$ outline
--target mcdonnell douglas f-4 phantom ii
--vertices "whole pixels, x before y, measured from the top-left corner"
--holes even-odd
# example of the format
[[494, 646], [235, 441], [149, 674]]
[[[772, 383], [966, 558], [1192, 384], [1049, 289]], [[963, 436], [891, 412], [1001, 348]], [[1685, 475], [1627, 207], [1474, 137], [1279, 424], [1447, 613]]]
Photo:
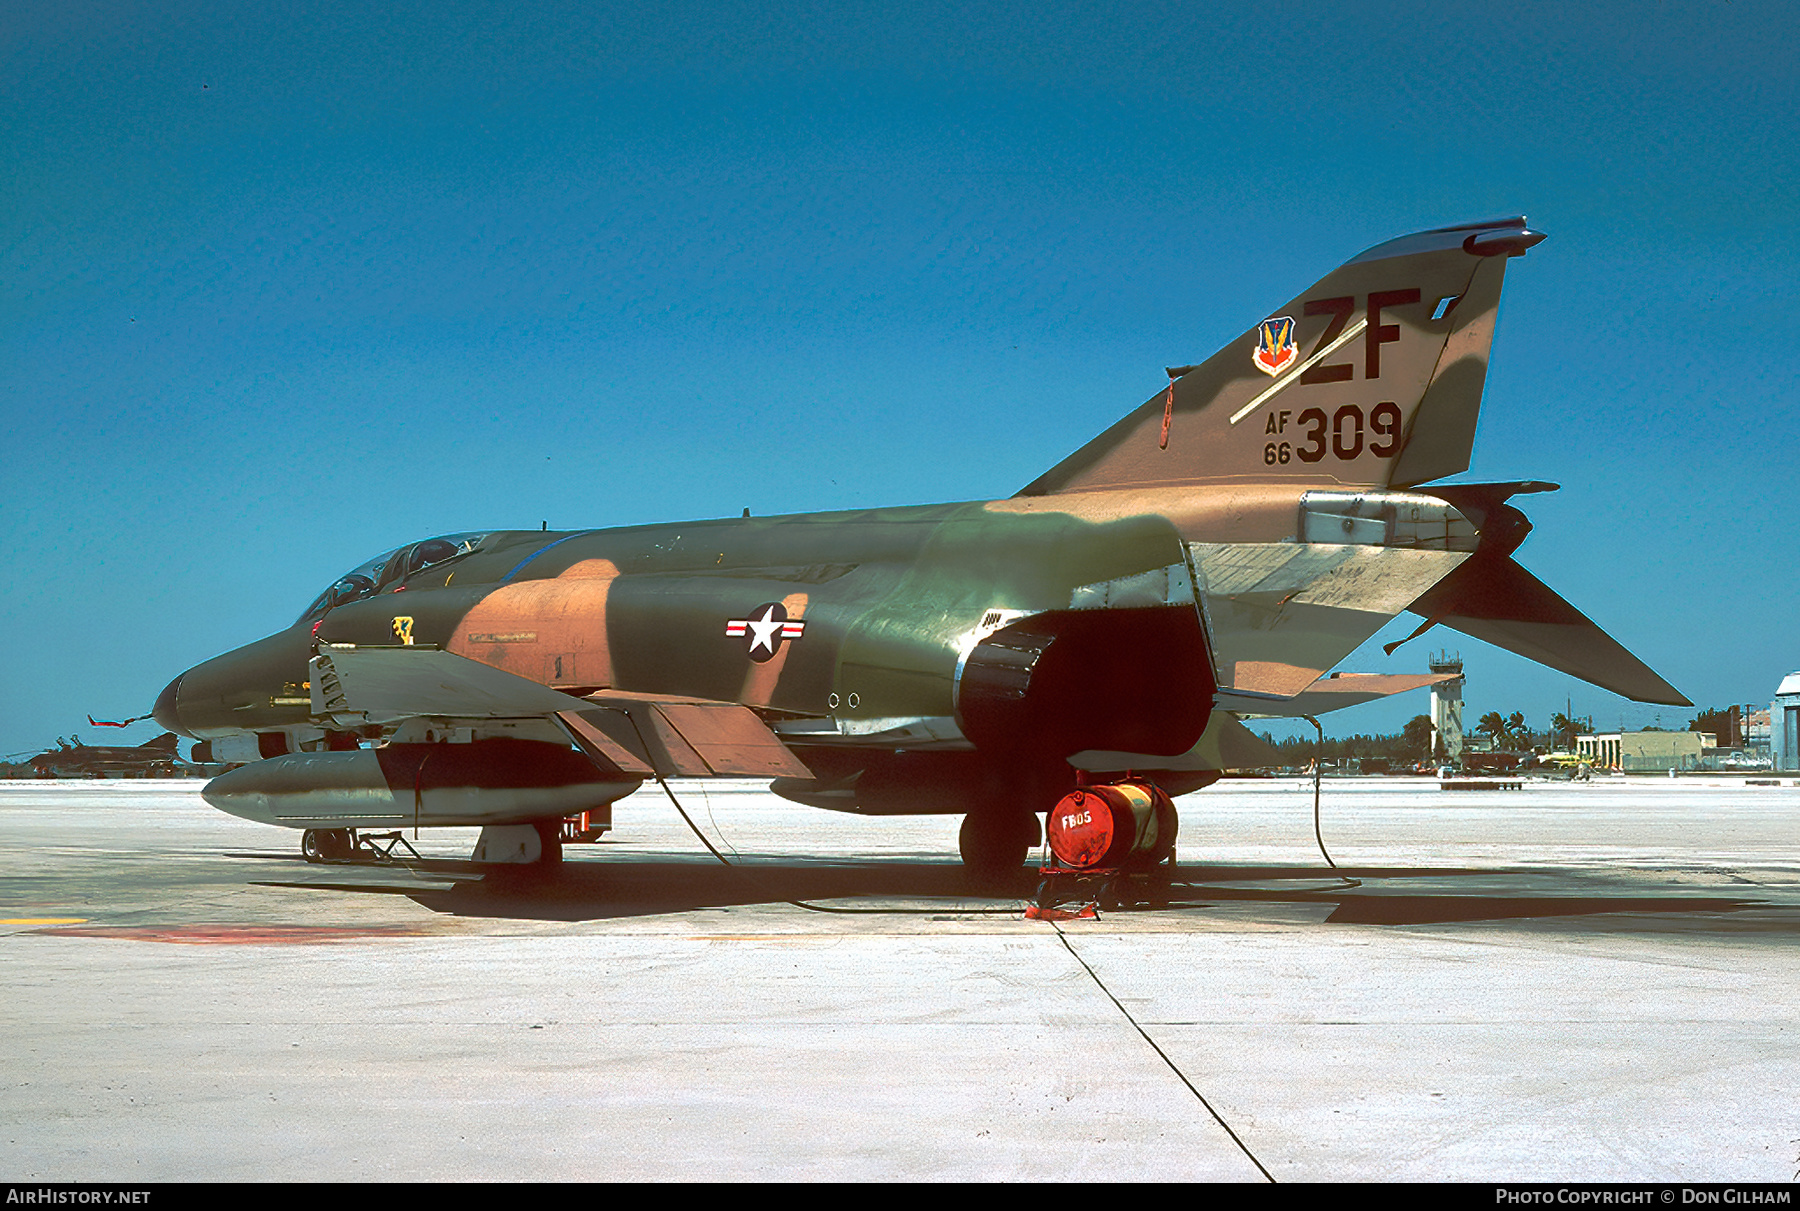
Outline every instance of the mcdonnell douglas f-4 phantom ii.
[[206, 801], [230, 814], [306, 830], [309, 857], [341, 852], [356, 829], [483, 825], [476, 859], [529, 861], [559, 856], [559, 821], [607, 809], [650, 777], [767, 776], [774, 792], [807, 805], [873, 814], [960, 813], [962, 859], [977, 873], [1016, 870], [1041, 836], [1038, 818], [1075, 785], [1129, 774], [1173, 796], [1206, 786], [1228, 768], [1274, 763], [1242, 716], [1310, 716], [1430, 683], [1432, 676], [1330, 674], [1338, 662], [1404, 610], [1640, 701], [1686, 705], [1682, 695], [1511, 558], [1531, 526], [1510, 498], [1556, 487], [1542, 482], [1439, 484], [1468, 468], [1506, 263], [1543, 239], [1518, 217], [1404, 235], [1354, 257], [1201, 364], [1169, 369], [1170, 385], [1008, 499], [980, 502], [564, 532], [496, 531], [427, 537], [346, 572], [281, 632], [187, 670], [162, 691], [153, 713], [164, 726], [212, 745], [199, 759], [247, 762], [208, 783]]
[[28, 763], [39, 778], [172, 777], [178, 772], [177, 736], [167, 732], [137, 746], [84, 746], [77, 735], [67, 742], [58, 737], [58, 746], [31, 757]]

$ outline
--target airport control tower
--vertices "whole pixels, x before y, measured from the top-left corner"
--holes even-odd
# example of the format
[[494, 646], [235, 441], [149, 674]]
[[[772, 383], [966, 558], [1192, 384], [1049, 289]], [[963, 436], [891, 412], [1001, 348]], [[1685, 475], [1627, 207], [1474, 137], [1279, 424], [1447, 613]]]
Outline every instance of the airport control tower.
[[1440, 651], [1429, 659], [1429, 669], [1434, 674], [1456, 674], [1455, 678], [1432, 685], [1431, 720], [1433, 731], [1433, 762], [1440, 765], [1460, 766], [1464, 745], [1462, 717], [1463, 663], [1458, 655]]

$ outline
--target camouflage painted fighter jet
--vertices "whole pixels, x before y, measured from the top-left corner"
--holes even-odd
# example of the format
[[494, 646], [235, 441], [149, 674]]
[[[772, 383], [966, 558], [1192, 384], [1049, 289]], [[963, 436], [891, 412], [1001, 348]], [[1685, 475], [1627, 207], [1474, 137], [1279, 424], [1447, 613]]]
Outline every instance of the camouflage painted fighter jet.
[[759, 776], [799, 803], [870, 814], [961, 813], [963, 860], [982, 873], [1017, 868], [1040, 834], [1038, 819], [1074, 782], [1128, 771], [1174, 795], [1208, 785], [1225, 769], [1274, 762], [1242, 716], [1308, 716], [1430, 683], [1435, 677], [1331, 674], [1340, 660], [1404, 610], [1641, 701], [1685, 705], [1681, 694], [1511, 559], [1531, 525], [1509, 498], [1556, 487], [1542, 482], [1438, 484], [1468, 468], [1506, 263], [1543, 239], [1517, 217], [1405, 235], [1359, 254], [1200, 365], [1171, 368], [1169, 386], [1010, 498], [994, 501], [555, 533], [500, 531], [432, 537], [369, 560], [329, 587], [284, 631], [186, 671], [163, 691], [153, 713], [164, 726], [212, 744], [195, 759], [250, 762], [208, 784], [207, 801], [240, 816], [308, 830], [308, 853], [328, 852], [355, 828], [482, 824], [478, 859], [557, 857], [557, 820], [610, 804], [653, 776]]
[[83, 745], [77, 735], [67, 742], [59, 737], [58, 746], [30, 758], [27, 763], [38, 778], [92, 778], [173, 777], [178, 771], [177, 737], [168, 731], [138, 746], [105, 746]]

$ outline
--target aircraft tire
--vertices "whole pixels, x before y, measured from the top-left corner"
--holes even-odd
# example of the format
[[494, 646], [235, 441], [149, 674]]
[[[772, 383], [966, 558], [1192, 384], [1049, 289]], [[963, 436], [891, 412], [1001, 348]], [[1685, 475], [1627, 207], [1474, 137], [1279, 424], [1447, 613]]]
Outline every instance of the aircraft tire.
[[303, 855], [308, 862], [317, 863], [348, 859], [354, 856], [354, 849], [348, 829], [306, 829], [303, 833], [301, 845]]
[[1036, 815], [1030, 812], [972, 812], [965, 816], [959, 835], [959, 849], [964, 866], [972, 881], [981, 886], [992, 886], [1016, 881], [1030, 852], [1041, 840], [1041, 831]]

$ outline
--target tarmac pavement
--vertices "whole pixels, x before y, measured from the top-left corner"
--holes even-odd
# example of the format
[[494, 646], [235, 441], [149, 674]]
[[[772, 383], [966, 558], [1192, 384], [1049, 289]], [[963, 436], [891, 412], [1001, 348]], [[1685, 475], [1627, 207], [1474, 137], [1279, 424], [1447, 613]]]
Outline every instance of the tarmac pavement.
[[220, 815], [199, 800], [199, 782], [0, 782], [0, 1177], [13, 1181], [637, 1179], [1791, 1181], [1800, 1167], [1800, 859], [1800, 785], [1649, 777], [1446, 794], [1427, 778], [1327, 779], [1322, 810], [1331, 869], [1313, 840], [1309, 782], [1231, 781], [1184, 798], [1175, 904], [1057, 924], [1022, 919], [1020, 901], [971, 894], [955, 857], [956, 817], [867, 819], [800, 808], [747, 783], [675, 783], [682, 805], [742, 869], [719, 867], [653, 786], [616, 806], [616, 832], [570, 854], [555, 880], [492, 880], [467, 861], [475, 830], [426, 830], [419, 863], [307, 865], [296, 834]]

